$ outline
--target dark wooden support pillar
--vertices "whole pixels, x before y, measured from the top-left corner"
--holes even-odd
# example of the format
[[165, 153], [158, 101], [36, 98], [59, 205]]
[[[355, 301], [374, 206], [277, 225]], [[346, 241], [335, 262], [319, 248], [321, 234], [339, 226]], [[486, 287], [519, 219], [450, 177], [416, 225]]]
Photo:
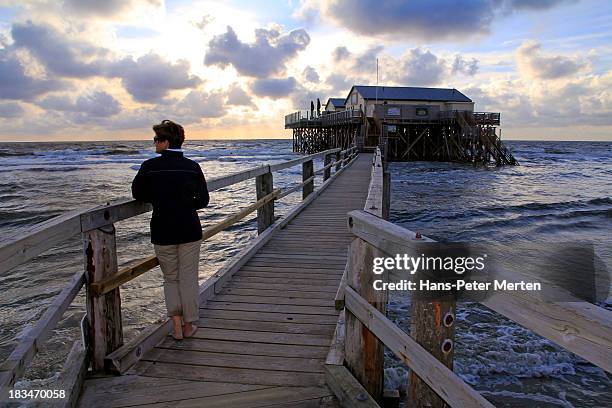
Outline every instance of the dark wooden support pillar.
[[[310, 160], [302, 163], [302, 179], [305, 183], [309, 178], [314, 177], [314, 172], [313, 162], [314, 161]], [[310, 182], [306, 183], [303, 187], [303, 199], [307, 198], [314, 190], [314, 178]]]
[[105, 356], [123, 345], [120, 290], [117, 288], [99, 297], [94, 295], [91, 289], [91, 284], [102, 280], [118, 272], [116, 247], [115, 230], [113, 223], [99, 228], [83, 233], [87, 287], [86, 300], [87, 315], [89, 330], [87, 342], [89, 349], [93, 372], [108, 371], [113, 371], [111, 362], [105, 363]]
[[335, 171], [338, 172], [340, 169], [342, 164], [341, 159], [341, 153], [339, 150], [337, 153], [336, 151], [335, 159], [336, 163], [335, 167]]
[[[258, 209], [257, 210], [257, 218], [258, 234], [260, 234], [264, 231], [271, 225], [274, 223], [274, 200], [272, 200]], [[257, 200], [258, 200], [273, 192], [273, 174], [270, 172], [263, 174], [256, 177], [256, 190]]]
[[[380, 402], [382, 401], [384, 381], [384, 345], [349, 310], [345, 309], [346, 317], [345, 322], [346, 326], [345, 343], [345, 363], [355, 377], [363, 386], [373, 398]], [[380, 275], [374, 275], [372, 271], [374, 258], [385, 256], [381, 251], [360, 238], [354, 238], [350, 245], [347, 276], [347, 284], [363, 298], [384, 314], [386, 309], [387, 296], [386, 292], [373, 290], [373, 278], [387, 280]]]
[[391, 195], [391, 185], [390, 174], [386, 169], [383, 173], [383, 200], [382, 219], [389, 220], [390, 211]]
[[[331, 164], [331, 157], [332, 153], [328, 153], [330, 154], [326, 154], [324, 158], [324, 166], [327, 166]], [[324, 181], [330, 178], [331, 174], [331, 166], [324, 170]]]

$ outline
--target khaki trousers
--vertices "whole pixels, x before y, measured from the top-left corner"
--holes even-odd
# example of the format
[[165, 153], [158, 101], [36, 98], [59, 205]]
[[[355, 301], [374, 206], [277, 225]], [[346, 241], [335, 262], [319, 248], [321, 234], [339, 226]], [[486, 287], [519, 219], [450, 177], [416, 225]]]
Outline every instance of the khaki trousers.
[[175, 245], [158, 245], [154, 244], [154, 249], [164, 276], [164, 290], [166, 307], [168, 316], [183, 315], [183, 322], [193, 322], [199, 320], [199, 284], [198, 277], [201, 240]]

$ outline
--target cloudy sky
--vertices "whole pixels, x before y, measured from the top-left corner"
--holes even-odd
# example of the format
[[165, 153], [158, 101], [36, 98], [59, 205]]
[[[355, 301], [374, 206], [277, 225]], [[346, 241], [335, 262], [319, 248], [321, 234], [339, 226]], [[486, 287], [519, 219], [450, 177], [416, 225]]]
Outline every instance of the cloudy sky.
[[376, 57], [380, 67], [380, 84], [457, 88], [476, 102], [476, 110], [502, 112], [503, 138], [567, 140], [612, 140], [612, 2], [605, 0], [448, 0], [426, 1], [398, 0], [230, 0], [226, 1], [140, 0], [0, 0], [0, 141], [150, 139], [152, 124], [168, 118], [183, 124], [190, 138], [258, 138], [291, 137], [283, 128], [283, 115], [309, 106], [310, 99], [346, 96], [352, 84], [376, 84]]

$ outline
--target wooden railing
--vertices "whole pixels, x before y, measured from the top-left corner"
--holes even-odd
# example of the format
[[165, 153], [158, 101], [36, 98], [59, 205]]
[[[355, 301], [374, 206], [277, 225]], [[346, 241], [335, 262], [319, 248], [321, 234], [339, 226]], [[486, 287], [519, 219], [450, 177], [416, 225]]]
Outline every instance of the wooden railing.
[[[119, 287], [160, 264], [154, 254], [137, 260], [118, 271], [115, 235], [115, 223], [152, 210], [152, 205], [130, 199], [121, 199], [95, 208], [70, 212], [37, 225], [22, 235], [11, 237], [0, 242], [0, 276], [15, 267], [28, 261], [58, 244], [81, 233], [84, 245], [85, 270], [75, 274], [32, 329], [19, 335], [20, 342], [0, 367], [0, 400], [5, 399], [8, 391], [22, 375], [83, 286], [86, 285], [87, 311], [83, 329], [85, 345], [80, 341], [75, 342], [65, 366], [70, 368], [70, 373], [63, 373], [59, 381], [72, 399], [78, 397], [78, 391], [90, 363], [93, 371], [109, 371], [123, 373], [146, 352], [166, 336], [171, 324], [169, 320], [148, 328], [127, 344], [123, 342], [120, 294]], [[281, 163], [261, 166], [225, 176], [208, 180], [208, 188], [211, 192], [254, 178], [256, 186], [256, 201], [234, 214], [212, 226], [203, 229], [203, 242], [257, 210], [258, 237], [213, 276], [200, 285], [200, 300], [204, 301], [214, 296], [239, 268], [262, 246], [269, 240], [274, 232], [284, 226], [319, 195], [357, 156], [357, 149], [352, 147], [346, 150], [333, 149]], [[302, 182], [285, 189], [274, 189], [272, 173], [302, 164]], [[303, 201], [279, 221], [274, 219], [274, 202], [301, 189]], [[324, 157], [324, 167], [314, 172], [313, 160]], [[314, 186], [315, 175], [323, 173], [323, 184], [315, 191]]]
[[[398, 254], [420, 254], [426, 245], [435, 241], [382, 219], [384, 204], [388, 191], [384, 186], [384, 175], [376, 163], [381, 152], [377, 151], [367, 201], [363, 211], [356, 210], [348, 213], [348, 229], [355, 236], [349, 248], [347, 265], [336, 299], [336, 307], [342, 310], [325, 367], [329, 385], [346, 407], [353, 406], [375, 407], [384, 400], [383, 385], [383, 344], [411, 369], [410, 386], [410, 406], [426, 407], [492, 407], [493, 405], [452, 372], [453, 341], [456, 305], [454, 300], [444, 298], [436, 300], [424, 299], [415, 294], [411, 301], [411, 335], [406, 334], [384, 315], [388, 294], [373, 289], [373, 261], [375, 257], [394, 256]], [[608, 372], [612, 373], [612, 312], [585, 302], [547, 302], [525, 292], [513, 291], [495, 291], [480, 303], [565, 348]], [[514, 281], [523, 279], [518, 271], [496, 271], [506, 279]], [[386, 280], [385, 274], [375, 278]]]

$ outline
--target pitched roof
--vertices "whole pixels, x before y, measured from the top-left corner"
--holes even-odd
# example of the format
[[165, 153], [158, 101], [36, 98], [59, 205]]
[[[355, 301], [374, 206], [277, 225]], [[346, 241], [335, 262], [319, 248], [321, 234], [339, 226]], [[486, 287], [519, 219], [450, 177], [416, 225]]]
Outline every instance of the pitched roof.
[[329, 98], [327, 104], [331, 103], [330, 102], [336, 107], [344, 107], [345, 105], [345, 98]]
[[378, 99], [397, 100], [411, 100], [434, 101], [470, 102], [473, 101], [456, 89], [438, 88], [409, 87], [367, 86], [354, 85], [349, 94], [352, 92], [353, 88], [357, 88], [358, 92], [366, 99], [374, 99], [378, 96]]

